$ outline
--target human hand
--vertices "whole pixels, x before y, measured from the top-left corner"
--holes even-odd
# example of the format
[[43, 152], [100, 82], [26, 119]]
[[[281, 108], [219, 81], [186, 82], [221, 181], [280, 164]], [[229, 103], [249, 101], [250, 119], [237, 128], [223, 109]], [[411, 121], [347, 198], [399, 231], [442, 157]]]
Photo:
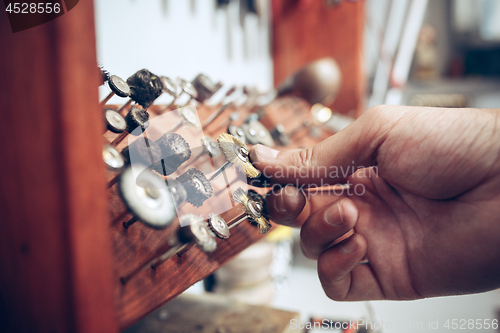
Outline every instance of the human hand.
[[[326, 294], [334, 300], [351, 301], [384, 299], [405, 300], [436, 296], [480, 292], [500, 287], [500, 110], [448, 109], [393, 106], [377, 106], [369, 110], [348, 127], [313, 147], [296, 151], [280, 152], [258, 145], [251, 149], [252, 162], [272, 181], [283, 185], [292, 184], [272, 193], [267, 200], [270, 218], [277, 223], [301, 227], [301, 244], [305, 255], [318, 260], [318, 274]], [[304, 186], [346, 183], [350, 185], [350, 191], [334, 194], [319, 194], [306, 197], [299, 187]], [[337, 244], [350, 230], [353, 235]], [[368, 259], [369, 265], [358, 264], [364, 258]]]

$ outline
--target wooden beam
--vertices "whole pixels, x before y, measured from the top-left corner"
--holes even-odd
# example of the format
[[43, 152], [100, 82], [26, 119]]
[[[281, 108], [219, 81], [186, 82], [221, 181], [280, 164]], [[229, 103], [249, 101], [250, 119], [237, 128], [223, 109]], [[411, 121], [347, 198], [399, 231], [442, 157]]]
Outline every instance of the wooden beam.
[[2, 105], [0, 128], [0, 213], [0, 332], [118, 332], [114, 310], [111, 254], [104, 170], [101, 152], [102, 117], [98, 105], [99, 76], [96, 66], [93, 1], [81, 1], [75, 8], [56, 20], [19, 33], [12, 33], [5, 15], [0, 18], [0, 98]]

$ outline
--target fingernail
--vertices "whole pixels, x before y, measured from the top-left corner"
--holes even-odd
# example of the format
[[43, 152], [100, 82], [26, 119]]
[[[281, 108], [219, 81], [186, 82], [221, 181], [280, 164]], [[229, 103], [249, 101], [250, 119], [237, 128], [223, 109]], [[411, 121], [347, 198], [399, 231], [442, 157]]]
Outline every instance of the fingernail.
[[335, 204], [326, 209], [324, 216], [325, 221], [330, 225], [335, 226], [339, 226], [343, 224], [345, 222], [343, 216], [343, 210], [342, 206], [340, 202], [339, 202]]
[[259, 144], [258, 143], [251, 151], [251, 157], [252, 161], [263, 161], [269, 159], [275, 159], [279, 153], [280, 152], [276, 150], [266, 146]]
[[278, 198], [274, 200], [274, 207], [277, 212], [281, 214], [283, 214], [287, 213], [287, 210], [285, 206], [284, 197], [285, 193], [284, 192], [286, 191], [284, 188], [280, 190], [281, 192]]
[[340, 245], [340, 250], [345, 254], [350, 254], [356, 251], [358, 247], [358, 245], [356, 241], [354, 240], [352, 236], [350, 238], [346, 240], [343, 244]]

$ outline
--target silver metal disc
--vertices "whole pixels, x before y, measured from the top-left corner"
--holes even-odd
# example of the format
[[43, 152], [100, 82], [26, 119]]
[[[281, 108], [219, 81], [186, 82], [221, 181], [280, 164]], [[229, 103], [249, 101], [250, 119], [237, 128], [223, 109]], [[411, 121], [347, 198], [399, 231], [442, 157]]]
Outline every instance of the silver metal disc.
[[196, 89], [193, 85], [192, 83], [186, 81], [181, 79], [180, 82], [180, 86], [183, 91], [192, 97], [195, 98], [197, 97], [198, 93]]
[[108, 169], [112, 171], [118, 171], [122, 169], [124, 167], [125, 163], [124, 159], [121, 153], [116, 150], [113, 146], [107, 144], [103, 146], [102, 155], [103, 155], [103, 159]]
[[246, 138], [244, 130], [242, 128], [231, 124], [231, 125], [228, 126], [228, 133], [230, 134], [239, 140], [240, 142], [245, 143], [246, 143]]
[[246, 138], [248, 143], [253, 144], [262, 144], [270, 147], [274, 147], [274, 141], [270, 133], [264, 125], [260, 122], [256, 120], [251, 120], [248, 124], [244, 124], [242, 127], [245, 133]]
[[214, 158], [218, 158], [221, 154], [221, 152], [217, 143], [211, 138], [207, 136], [205, 136], [202, 140], [202, 144], [205, 151], [208, 155]]
[[205, 221], [196, 223], [190, 225], [191, 230], [195, 238], [195, 242], [197, 246], [199, 246], [202, 251], [207, 252], [212, 252], [216, 249], [217, 245], [214, 233], [210, 229]]
[[104, 115], [107, 129], [114, 133], [121, 133], [126, 130], [127, 124], [125, 120], [121, 114], [114, 110], [110, 109], [106, 109]]
[[196, 127], [200, 125], [199, 124], [198, 118], [195, 111], [190, 107], [186, 107], [181, 109], [180, 114], [182, 120], [184, 124], [194, 126]]
[[212, 252], [216, 249], [217, 245], [214, 233], [210, 229], [206, 221], [201, 220], [201, 217], [193, 214], [187, 214], [180, 217], [180, 223], [185, 227], [179, 228], [179, 241], [183, 243], [194, 242], [202, 251], [207, 252]]
[[177, 84], [170, 78], [165, 76], [161, 76], [160, 78], [163, 84], [164, 90], [167, 93], [172, 96], [177, 96], [177, 92], [178, 88]]
[[[138, 176], [134, 174], [132, 167], [128, 166], [121, 174], [118, 183], [118, 189], [123, 201], [131, 213], [136, 216], [138, 220], [154, 228], [164, 228], [171, 224], [176, 216], [176, 209], [170, 192], [164, 180], [152, 172], [148, 169], [144, 169]], [[140, 169], [136, 164], [133, 168]]]
[[112, 91], [118, 96], [122, 97], [126, 97], [130, 96], [131, 92], [130, 88], [126, 81], [115, 75], [111, 75], [108, 81], [109, 86]]
[[230, 234], [230, 231], [228, 226], [224, 219], [219, 215], [215, 214], [214, 214], [209, 217], [208, 222], [208, 223], [210, 227], [217, 237], [222, 238], [220, 239], [225, 239], [229, 238]]

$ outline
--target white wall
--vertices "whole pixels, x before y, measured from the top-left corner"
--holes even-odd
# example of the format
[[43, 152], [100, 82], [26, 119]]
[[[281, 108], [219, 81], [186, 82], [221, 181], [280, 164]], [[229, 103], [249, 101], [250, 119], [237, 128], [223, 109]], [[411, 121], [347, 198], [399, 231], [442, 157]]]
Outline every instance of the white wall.
[[[269, 11], [267, 7], [261, 20], [255, 14], [248, 14], [240, 21], [239, 1], [232, 1], [228, 12], [224, 9], [217, 9], [216, 0], [95, 0], [95, 11], [98, 61], [109, 71], [125, 79], [139, 69], [146, 68], [158, 75], [164, 75], [174, 78], [178, 76], [190, 80], [202, 71], [215, 81], [221, 81], [226, 84], [242, 84], [257, 85], [267, 89], [272, 86], [273, 79], [272, 60], [270, 52], [269, 21]], [[161, 103], [167, 100], [167, 96], [161, 96], [156, 103]], [[101, 96], [108, 92], [107, 88], [101, 88]], [[120, 103], [120, 99], [114, 98], [110, 103]]]

